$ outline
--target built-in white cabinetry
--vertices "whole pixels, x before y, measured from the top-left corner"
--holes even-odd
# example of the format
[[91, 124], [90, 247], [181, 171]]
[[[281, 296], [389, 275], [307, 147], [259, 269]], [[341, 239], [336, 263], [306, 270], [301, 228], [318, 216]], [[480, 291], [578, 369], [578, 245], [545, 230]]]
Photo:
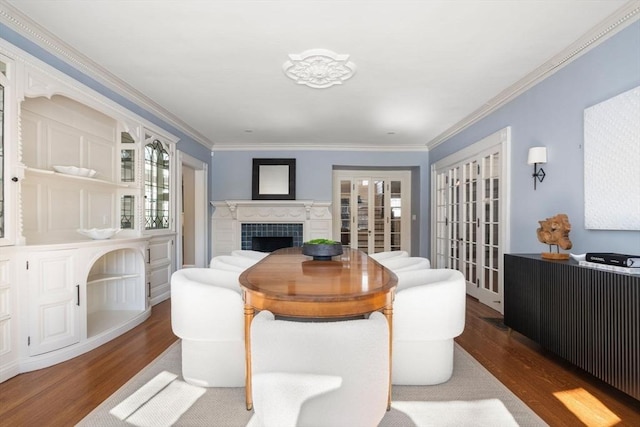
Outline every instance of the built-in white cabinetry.
[[23, 349], [19, 363], [21, 372], [37, 369], [75, 357], [104, 343], [144, 321], [150, 314], [150, 307], [146, 297], [145, 274], [145, 258], [148, 242], [147, 238], [127, 238], [78, 242], [65, 244], [22, 246], [15, 249], [17, 289], [19, 298], [18, 305], [27, 308], [26, 312], [20, 319], [19, 335], [25, 339], [19, 346]]
[[[24, 53], [0, 41], [0, 127], [0, 287], [0, 382], [19, 373], [41, 368], [67, 360], [107, 342], [148, 318], [152, 305], [170, 297], [170, 276], [175, 268], [174, 193], [177, 189], [174, 171], [176, 138], [148, 121]], [[114, 228], [122, 230], [109, 240], [92, 240], [79, 234], [77, 229]], [[60, 172], [60, 165], [90, 172], [91, 176]]]
[[172, 234], [167, 236], [157, 236], [150, 239], [149, 244], [147, 258], [148, 265], [147, 272], [147, 276], [148, 296], [152, 306], [170, 297], [170, 281], [173, 271], [175, 271], [174, 262], [174, 255], [175, 251], [174, 242], [175, 238]]

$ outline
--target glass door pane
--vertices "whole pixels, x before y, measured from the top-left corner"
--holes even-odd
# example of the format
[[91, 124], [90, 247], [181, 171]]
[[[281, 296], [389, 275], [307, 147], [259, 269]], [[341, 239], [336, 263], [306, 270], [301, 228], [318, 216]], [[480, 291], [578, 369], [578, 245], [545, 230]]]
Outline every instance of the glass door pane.
[[135, 228], [135, 196], [131, 195], [123, 195], [121, 198], [121, 227], [123, 230]]
[[462, 251], [461, 264], [463, 272], [468, 281], [476, 283], [477, 269], [477, 257], [476, 253], [477, 241], [476, 242], [478, 222], [476, 205], [477, 199], [477, 173], [478, 165], [476, 161], [472, 161], [463, 165], [463, 190], [461, 202], [461, 206], [463, 218], [462, 223], [462, 232], [459, 238]]
[[370, 232], [371, 236], [368, 253], [384, 252], [386, 246], [385, 242], [386, 232], [386, 217], [387, 213], [385, 195], [385, 180], [376, 179], [371, 182], [373, 183], [371, 190], [373, 192], [372, 199], [374, 201], [371, 221], [373, 224], [373, 228]]
[[352, 199], [351, 194], [352, 184], [351, 180], [340, 180], [340, 218], [341, 223], [340, 230], [340, 242], [344, 245], [351, 245], [351, 225], [352, 221], [351, 200]]
[[5, 238], [4, 210], [5, 206], [4, 205], [5, 196], [4, 185], [5, 185], [4, 180], [5, 169], [4, 158], [4, 92], [4, 86], [0, 84], [0, 238]]
[[390, 229], [389, 233], [390, 237], [389, 242], [389, 250], [401, 250], [401, 240], [402, 232], [401, 234], [402, 214], [402, 182], [398, 180], [399, 181], [390, 181]]
[[484, 228], [483, 239], [481, 243], [483, 255], [482, 265], [483, 273], [481, 284], [481, 288], [490, 292], [499, 293], [499, 215], [500, 209], [499, 186], [499, 170], [500, 164], [499, 153], [493, 153], [482, 158], [482, 183], [484, 188], [482, 201], [484, 206], [483, 218], [481, 222]]
[[121, 132], [121, 182], [135, 182], [135, 141], [128, 132]]
[[161, 141], [156, 139], [149, 143], [145, 147], [145, 229], [149, 230], [158, 229], [169, 229], [170, 196], [169, 187], [169, 176], [170, 156]]
[[357, 248], [358, 248], [368, 253], [369, 247], [369, 237], [370, 233], [369, 226], [369, 187], [370, 179], [360, 179], [356, 181], [357, 201]]

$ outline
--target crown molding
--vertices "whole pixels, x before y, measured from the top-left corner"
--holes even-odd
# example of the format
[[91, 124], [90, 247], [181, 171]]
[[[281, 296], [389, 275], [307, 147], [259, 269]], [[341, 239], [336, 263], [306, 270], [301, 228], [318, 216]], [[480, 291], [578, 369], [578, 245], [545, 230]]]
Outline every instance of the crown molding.
[[551, 75], [631, 24], [640, 19], [640, 0], [632, 0], [615, 12], [561, 52], [514, 84], [509, 87], [487, 102], [481, 107], [433, 139], [426, 143], [428, 150], [432, 149], [489, 115], [538, 83]]
[[383, 146], [373, 145], [361, 145], [339, 144], [341, 145], [313, 144], [250, 144], [234, 145], [231, 143], [217, 143], [212, 149], [212, 151], [283, 151], [287, 150], [292, 151], [363, 151], [370, 152], [374, 151], [387, 152], [400, 152], [404, 151], [421, 152], [425, 152], [429, 150], [423, 145], [387, 145]]
[[82, 54], [21, 12], [3, 0], [0, 0], [0, 21], [19, 34], [96, 81], [107, 88], [124, 97], [138, 106], [178, 129], [200, 144], [209, 149], [213, 148], [213, 142], [179, 118], [89, 58]]

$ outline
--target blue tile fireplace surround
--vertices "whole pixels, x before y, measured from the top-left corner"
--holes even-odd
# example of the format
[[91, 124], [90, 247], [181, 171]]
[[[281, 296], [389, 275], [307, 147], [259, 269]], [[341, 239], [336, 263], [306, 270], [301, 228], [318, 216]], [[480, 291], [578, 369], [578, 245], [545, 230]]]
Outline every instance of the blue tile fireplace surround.
[[288, 237], [292, 238], [292, 247], [302, 246], [303, 242], [303, 224], [299, 223], [243, 223], [241, 226], [241, 249], [246, 250], [253, 250], [253, 237], [270, 237], [279, 238]]

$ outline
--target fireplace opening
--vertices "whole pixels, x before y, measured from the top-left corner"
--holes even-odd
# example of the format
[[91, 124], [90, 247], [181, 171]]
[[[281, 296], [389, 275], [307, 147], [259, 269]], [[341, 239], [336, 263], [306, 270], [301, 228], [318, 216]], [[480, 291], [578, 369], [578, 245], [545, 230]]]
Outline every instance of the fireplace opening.
[[252, 250], [263, 252], [271, 252], [282, 248], [293, 247], [293, 236], [252, 236]]

